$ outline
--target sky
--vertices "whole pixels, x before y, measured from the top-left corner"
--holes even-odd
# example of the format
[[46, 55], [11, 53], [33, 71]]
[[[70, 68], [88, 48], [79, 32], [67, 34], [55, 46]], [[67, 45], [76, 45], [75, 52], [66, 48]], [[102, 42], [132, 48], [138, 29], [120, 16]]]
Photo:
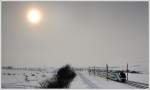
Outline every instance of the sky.
[[[128, 63], [130, 67], [139, 66], [143, 70], [148, 71], [149, 57], [148, 51], [149, 47], [148, 42], [148, 2], [49, 2], [9, 2], [5, 1], [7, 2], [2, 2], [2, 66], [8, 65], [21, 66], [61, 66], [66, 64], [70, 64], [74, 66], [80, 66], [84, 67], [93, 66], [104, 66], [107, 64], [110, 66], [124, 66]], [[27, 13], [32, 7], [40, 11], [42, 15], [41, 21], [37, 25], [30, 23], [27, 19]]]

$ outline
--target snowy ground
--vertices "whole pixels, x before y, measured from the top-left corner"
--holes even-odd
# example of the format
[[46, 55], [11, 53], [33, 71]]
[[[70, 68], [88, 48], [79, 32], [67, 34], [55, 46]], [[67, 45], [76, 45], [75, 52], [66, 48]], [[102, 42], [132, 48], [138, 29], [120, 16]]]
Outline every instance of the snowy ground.
[[149, 82], [149, 75], [147, 74], [135, 74], [129, 73], [129, 77], [127, 78], [131, 81], [134, 81], [148, 84]]
[[[39, 82], [45, 79], [50, 78], [55, 74], [55, 70], [54, 69], [43, 71], [38, 71], [20, 70], [11, 70], [3, 69], [2, 72], [2, 88], [39, 88]], [[95, 88], [104, 89], [136, 89], [135, 87], [127, 85], [128, 84], [121, 83], [114, 81], [108, 80], [104, 78], [92, 75], [89, 76], [89, 75], [86, 71], [80, 72], [78, 70], [77, 75], [71, 83], [70, 88], [75, 89], [86, 89]], [[139, 81], [147, 84], [148, 80], [144, 78], [146, 78], [148, 77], [147, 75], [139, 74], [129, 74], [129, 80]]]
[[48, 78], [52, 77], [53, 73], [54, 74], [51, 70], [51, 73], [46, 71], [38, 71], [22, 70], [2, 70], [2, 88], [38, 88], [39, 86], [39, 82], [40, 82], [45, 79]]
[[109, 80], [107, 80], [107, 79], [92, 75], [90, 76], [89, 77], [88, 73], [84, 72], [80, 72], [76, 73], [78, 74], [77, 78], [73, 81], [75, 82], [72, 82], [71, 88], [81, 88], [79, 87], [87, 89], [92, 88], [98, 89], [96, 88], [103, 89], [136, 89], [136, 88], [125, 84]]

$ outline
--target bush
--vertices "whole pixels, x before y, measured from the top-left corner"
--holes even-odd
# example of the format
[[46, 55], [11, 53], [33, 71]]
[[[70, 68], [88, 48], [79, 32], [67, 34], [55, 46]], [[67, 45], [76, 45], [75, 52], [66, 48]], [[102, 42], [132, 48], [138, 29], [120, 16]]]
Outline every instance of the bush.
[[35, 74], [31, 74], [31, 76], [35, 76]]
[[46, 77], [46, 75], [42, 75], [42, 77]]
[[8, 73], [8, 75], [11, 75], [11, 73]]
[[48, 79], [40, 83], [41, 88], [69, 88], [69, 86], [72, 80], [75, 78], [76, 74], [74, 70], [69, 66], [71, 65], [67, 65], [63, 67], [58, 70], [56, 75], [55, 75], [50, 79]]

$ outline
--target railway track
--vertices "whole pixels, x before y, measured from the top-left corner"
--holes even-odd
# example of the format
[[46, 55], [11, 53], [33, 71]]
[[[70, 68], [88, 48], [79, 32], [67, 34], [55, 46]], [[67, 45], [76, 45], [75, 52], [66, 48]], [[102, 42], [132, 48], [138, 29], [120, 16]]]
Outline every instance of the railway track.
[[[149, 88], [149, 84], [138, 82], [127, 80], [129, 81], [122, 82], [123, 83], [137, 88], [142, 89], [148, 89]], [[97, 75], [101, 77], [106, 78], [106, 73], [97, 73]], [[113, 80], [113, 78], [111, 79], [111, 77], [108, 79], [122, 83], [120, 81], [116, 80]]]
[[133, 81], [126, 81], [126, 85], [127, 83], [128, 85], [136, 87], [136, 88], [147, 89], [149, 88], [149, 85], [144, 83], [137, 82]]
[[[149, 85], [145, 83], [138, 82], [132, 81], [125, 81], [127, 82], [122, 82], [122, 83], [132, 86], [137, 88], [144, 89], [148, 89], [149, 87]], [[106, 78], [106, 75], [100, 74], [97, 75], [104, 78]], [[113, 79], [108, 78], [111, 80]], [[115, 81], [114, 79], [113, 81]], [[117, 82], [118, 82], [118, 81], [117, 80]], [[121, 82], [120, 82], [120, 83], [121, 83]]]

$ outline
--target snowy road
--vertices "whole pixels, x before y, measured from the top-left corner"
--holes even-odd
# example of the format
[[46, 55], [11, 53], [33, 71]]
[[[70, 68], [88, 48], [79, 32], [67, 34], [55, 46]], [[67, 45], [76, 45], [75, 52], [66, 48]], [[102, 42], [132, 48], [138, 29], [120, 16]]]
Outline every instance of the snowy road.
[[87, 78], [83, 76], [84, 75], [78, 72], [79, 77], [80, 77], [85, 84], [87, 84], [89, 88], [95, 88], [93, 89], [101, 88], [99, 87], [94, 83]]

